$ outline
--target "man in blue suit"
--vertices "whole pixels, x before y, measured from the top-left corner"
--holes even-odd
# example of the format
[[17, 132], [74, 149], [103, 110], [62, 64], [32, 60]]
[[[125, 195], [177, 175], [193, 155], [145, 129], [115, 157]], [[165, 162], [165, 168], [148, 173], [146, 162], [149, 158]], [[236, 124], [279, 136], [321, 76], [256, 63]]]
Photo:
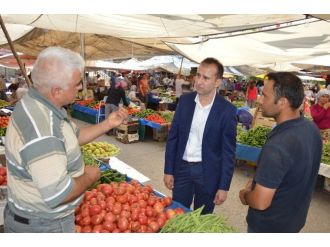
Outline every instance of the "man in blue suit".
[[178, 201], [188, 208], [194, 202], [194, 210], [204, 205], [203, 214], [212, 213], [214, 209], [215, 205], [220, 205], [226, 200], [234, 169], [236, 142], [236, 127], [237, 123], [236, 112], [236, 107], [226, 100], [216, 92], [217, 87], [220, 85], [224, 69], [222, 64], [217, 60], [213, 58], [207, 58], [200, 63], [195, 80], [195, 92], [181, 96], [174, 117], [167, 141], [165, 156], [164, 182], [166, 187], [173, 191], [173, 200]]

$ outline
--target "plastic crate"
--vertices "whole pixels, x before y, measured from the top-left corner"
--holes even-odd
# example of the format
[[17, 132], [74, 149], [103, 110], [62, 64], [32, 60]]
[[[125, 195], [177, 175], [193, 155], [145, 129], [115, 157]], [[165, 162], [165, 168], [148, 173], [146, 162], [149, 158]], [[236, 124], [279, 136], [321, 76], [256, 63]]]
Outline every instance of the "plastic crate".
[[259, 156], [261, 151], [261, 148], [251, 146], [238, 143], [236, 143], [236, 159], [240, 160], [244, 160], [248, 161], [257, 162]]
[[72, 117], [83, 121], [86, 122], [93, 124], [97, 123], [97, 121], [96, 116], [94, 116], [87, 114], [84, 113], [79, 111], [73, 110], [71, 113], [71, 115]]
[[159, 129], [161, 128], [161, 124], [156, 123], [149, 121], [145, 119], [139, 119], [140, 125], [143, 125], [148, 126], [155, 129]]

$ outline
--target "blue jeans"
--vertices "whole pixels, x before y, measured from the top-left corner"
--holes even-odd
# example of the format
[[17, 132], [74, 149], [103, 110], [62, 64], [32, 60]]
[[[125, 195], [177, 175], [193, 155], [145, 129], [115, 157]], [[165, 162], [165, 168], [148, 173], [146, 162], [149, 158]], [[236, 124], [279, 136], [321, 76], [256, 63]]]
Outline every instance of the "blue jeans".
[[212, 213], [214, 209], [215, 204], [213, 202], [215, 195], [210, 195], [206, 189], [205, 189], [202, 163], [193, 164], [183, 161], [182, 167], [180, 165], [180, 170], [176, 172], [174, 179], [173, 200], [182, 203], [185, 207], [189, 208], [194, 200], [194, 210], [199, 208], [204, 205], [204, 210], [203, 208], [202, 214]]
[[75, 222], [74, 213], [71, 214], [63, 218], [57, 219], [46, 219], [35, 217], [28, 216], [23, 217], [22, 215], [19, 216], [14, 214], [8, 207], [8, 205], [6, 205], [4, 213], [4, 232], [7, 233], [75, 233]]

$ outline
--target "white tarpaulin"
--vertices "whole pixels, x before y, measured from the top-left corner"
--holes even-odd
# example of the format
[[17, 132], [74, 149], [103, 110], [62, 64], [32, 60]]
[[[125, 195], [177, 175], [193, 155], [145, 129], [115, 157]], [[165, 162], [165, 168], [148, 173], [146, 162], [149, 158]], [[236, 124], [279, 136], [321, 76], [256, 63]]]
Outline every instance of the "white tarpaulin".
[[[174, 54], [172, 49], [184, 56], [197, 62], [209, 56], [218, 58], [223, 64], [228, 66], [266, 64], [269, 69], [277, 70], [285, 67], [281, 63], [297, 61], [330, 54], [330, 23], [323, 21], [311, 23], [300, 21], [305, 24], [293, 26], [297, 23], [292, 21], [304, 19], [305, 15], [297, 14], [293, 15], [277, 14], [266, 15], [258, 14], [240, 14], [236, 15], [226, 14], [215, 15], [211, 14], [179, 15], [166, 15], [145, 14], [133, 15], [71, 14], [65, 15], [47, 14], [33, 15], [29, 14], [19, 15], [2, 14], [2, 17], [15, 44], [16, 50], [35, 57], [43, 49], [51, 45], [59, 45], [76, 51], [80, 51], [79, 33], [86, 33], [86, 59], [110, 59], [147, 58], [155, 55]], [[285, 66], [286, 71], [298, 70], [301, 66], [293, 64]], [[1, 31], [0, 32], [0, 44], [7, 43]], [[270, 25], [274, 25], [276, 30], [264, 31]], [[321, 14], [320, 18], [328, 18]], [[38, 27], [33, 30], [29, 32], [32, 27]], [[25, 34], [25, 36], [17, 40], [17, 38]], [[165, 40], [171, 48], [164, 44]], [[196, 45], [192, 42], [201, 42]], [[231, 32], [236, 32], [234, 37]]]
[[[133, 58], [120, 63], [116, 63], [107, 61], [86, 61], [86, 67], [93, 67], [113, 69], [136, 70], [162, 70], [170, 72], [176, 74], [179, 72], [181, 65], [181, 61], [182, 57], [178, 56], [156, 56], [149, 59], [142, 61]], [[186, 76], [190, 74], [191, 67], [197, 67], [198, 64], [191, 62], [184, 58], [182, 64], [181, 74], [186, 75]]]
[[227, 66], [265, 64], [277, 62], [288, 62], [310, 58], [317, 56], [330, 54], [330, 23], [321, 21], [275, 30], [244, 35], [215, 39], [211, 39], [205, 42], [197, 44], [167, 44], [173, 49], [185, 56], [197, 62], [199, 62], [206, 57], [210, 56], [218, 58], [223, 64]]
[[17, 15], [1, 14], [4, 22], [10, 24], [20, 24], [52, 30], [71, 32], [101, 34], [122, 38], [180, 38], [222, 33], [225, 32], [259, 27], [263, 25], [268, 25], [301, 19], [305, 19], [305, 15], [297, 14], [290, 15], [280, 14], [273, 14], [269, 15], [255, 14], [230, 15], [216, 14], [175, 15], [169, 14], [143, 14], [131, 15], [109, 14], [37, 14], [33, 15], [31, 14]]

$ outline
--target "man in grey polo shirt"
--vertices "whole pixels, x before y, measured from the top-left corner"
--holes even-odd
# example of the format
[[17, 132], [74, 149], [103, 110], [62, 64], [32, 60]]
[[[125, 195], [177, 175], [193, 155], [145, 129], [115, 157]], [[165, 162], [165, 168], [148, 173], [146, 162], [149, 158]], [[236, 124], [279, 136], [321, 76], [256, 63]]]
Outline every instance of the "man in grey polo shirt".
[[81, 81], [84, 70], [84, 62], [79, 54], [60, 47], [49, 47], [40, 53], [34, 65], [32, 72], [32, 78], [34, 85], [16, 106], [7, 130], [6, 141], [6, 154], [8, 173], [8, 202], [5, 209], [4, 220], [5, 232], [74, 232], [74, 210], [81, 201], [84, 193], [93, 183], [99, 179], [100, 173], [99, 169], [94, 167], [85, 167], [80, 149], [80, 145], [86, 144], [115, 127], [121, 124], [123, 120], [127, 118], [127, 113], [123, 108], [111, 114], [105, 121], [98, 124], [80, 129], [68, 119], [64, 106], [73, 102], [76, 94], [82, 87]]

